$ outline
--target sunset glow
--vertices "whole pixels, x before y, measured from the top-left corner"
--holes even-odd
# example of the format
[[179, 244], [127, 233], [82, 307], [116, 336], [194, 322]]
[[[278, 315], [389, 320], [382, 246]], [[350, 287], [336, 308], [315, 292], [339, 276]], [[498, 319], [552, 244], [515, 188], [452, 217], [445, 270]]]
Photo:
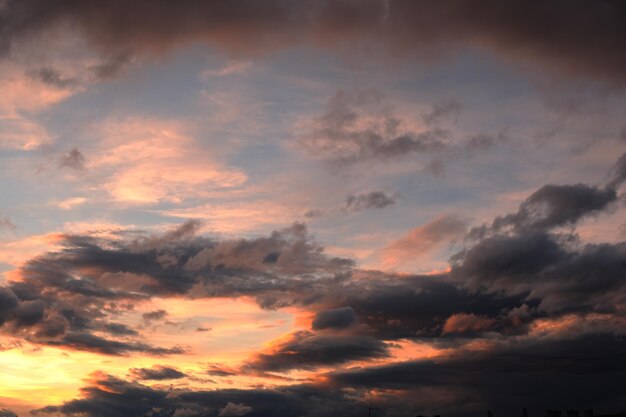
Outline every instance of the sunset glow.
[[0, 277], [0, 417], [506, 417], [584, 417], [623, 416], [626, 409], [626, 43], [626, 3], [612, 0], [479, 1], [463, 0], [210, 0], [0, 0]]

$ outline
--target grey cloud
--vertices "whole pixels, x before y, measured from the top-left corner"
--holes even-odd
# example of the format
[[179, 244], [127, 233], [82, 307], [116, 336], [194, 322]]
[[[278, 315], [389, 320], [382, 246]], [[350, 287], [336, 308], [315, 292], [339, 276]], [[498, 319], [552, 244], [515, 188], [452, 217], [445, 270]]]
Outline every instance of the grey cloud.
[[143, 319], [148, 321], [159, 320], [160, 320], [167, 316], [167, 311], [163, 310], [157, 310], [149, 312], [142, 314]]
[[609, 410], [619, 406], [621, 393], [621, 377], [626, 370], [623, 358], [624, 338], [613, 334], [602, 333], [563, 340], [551, 338], [529, 339], [512, 343], [505, 342], [492, 344], [489, 349], [463, 352], [430, 360], [399, 362], [379, 366], [354, 368], [325, 374], [324, 383], [290, 385], [261, 389], [221, 389], [208, 391], [180, 389], [168, 390], [154, 388], [98, 373], [93, 384], [82, 388], [81, 398], [35, 410], [35, 414], [54, 413], [91, 417], [142, 416], [148, 413], [157, 417], [173, 417], [178, 410], [186, 410], [189, 416], [195, 410], [198, 415], [216, 417], [230, 403], [250, 408], [248, 415], [252, 417], [266, 417], [278, 415], [288, 417], [321, 417], [334, 415], [361, 416], [373, 392], [377, 393], [375, 406], [386, 409], [386, 416], [408, 417], [420, 413], [431, 415], [437, 413], [454, 417], [469, 417], [490, 408], [506, 416], [519, 412], [520, 403], [534, 413], [550, 408], [597, 408]]
[[17, 414], [10, 410], [5, 408], [1, 408], [3, 409], [0, 409], [0, 417], [18, 417]]
[[618, 198], [613, 188], [599, 188], [582, 184], [574, 185], [546, 185], [535, 192], [524, 201], [516, 213], [494, 219], [492, 227], [497, 230], [511, 226], [518, 232], [523, 231], [544, 230], [577, 223], [581, 218], [601, 211]]
[[220, 409], [218, 416], [221, 417], [242, 416], [248, 414], [253, 411], [253, 408], [244, 404], [236, 404], [229, 401], [224, 408]]
[[391, 52], [401, 55], [423, 53], [427, 56], [449, 54], [465, 47], [486, 49], [506, 58], [554, 70], [560, 73], [589, 76], [623, 83], [626, 70], [626, 60], [623, 50], [626, 34], [623, 28], [626, 8], [621, 1], [552, 0], [540, 2], [525, 2], [488, 0], [478, 4], [469, 0], [446, 0], [435, 3], [423, 0], [379, 0], [293, 3], [285, 0], [273, 0], [260, 3], [248, 0], [239, 0], [226, 3], [185, 0], [174, 3], [163, 1], [136, 1], [132, 2], [95, 0], [77, 2], [66, 0], [46, 1], [22, 0], [5, 2], [0, 16], [3, 32], [0, 38], [0, 50], [6, 52], [16, 47], [20, 39], [37, 36], [45, 37], [47, 31], [62, 23], [70, 22], [93, 48], [107, 56], [128, 53], [159, 53], [194, 42], [203, 42], [233, 52], [255, 54], [301, 45], [320, 47], [352, 46], [364, 43], [381, 45]]
[[183, 378], [187, 376], [186, 374], [174, 368], [166, 366], [154, 366], [151, 368], [133, 368], [130, 370], [130, 374], [134, 379], [141, 380], [165, 380], [178, 379]]
[[341, 307], [339, 308], [321, 311], [317, 313], [312, 323], [312, 327], [314, 330], [333, 329], [343, 329], [352, 326], [357, 323], [358, 320], [355, 311], [350, 307]]
[[423, 120], [427, 123], [435, 123], [444, 118], [451, 117], [449, 118], [455, 119], [457, 118], [462, 108], [461, 104], [455, 100], [451, 100], [444, 102], [433, 105], [431, 110], [423, 115]]
[[611, 173], [611, 178], [608, 184], [608, 188], [616, 188], [620, 186], [626, 179], [626, 153], [624, 153], [618, 160], [614, 166]]
[[129, 336], [136, 336], [140, 334], [137, 331], [131, 328], [126, 325], [119, 323], [104, 323], [100, 326], [109, 333], [116, 335]]
[[90, 67], [89, 69], [96, 78], [100, 80], [105, 80], [117, 77], [131, 64], [133, 56], [131, 52], [125, 51], [127, 52], [118, 52], [106, 57], [103, 61]]
[[328, 102], [323, 113], [313, 121], [310, 132], [300, 139], [301, 146], [314, 155], [327, 159], [337, 165], [342, 166], [370, 160], [385, 160], [394, 159], [413, 154], [430, 154], [442, 151], [448, 146], [446, 142], [448, 132], [437, 127], [419, 131], [415, 131], [405, 126], [407, 122], [396, 116], [391, 108], [385, 104], [383, 95], [375, 90], [361, 90], [347, 91], [339, 90]]
[[304, 217], [308, 219], [311, 219], [319, 217], [323, 215], [323, 211], [319, 209], [313, 209], [309, 210], [304, 213]]
[[[533, 313], [537, 301], [525, 300], [525, 295], [515, 295], [474, 292], [449, 280], [445, 274], [438, 276], [415, 276], [407, 277], [379, 276], [371, 280], [360, 279], [357, 287], [343, 287], [341, 296], [337, 304], [350, 305], [357, 315], [360, 325], [366, 333], [378, 338], [389, 340], [400, 339], [420, 339], [435, 343], [438, 339], [445, 344], [444, 324], [447, 318], [456, 313], [474, 314], [487, 317], [493, 320], [493, 325], [486, 330], [507, 334], [525, 332], [527, 322], [538, 316]], [[525, 303], [532, 313], [522, 321], [510, 321], [509, 312], [523, 307]], [[465, 334], [460, 337], [471, 337], [471, 334]]]
[[[451, 125], [461, 106], [453, 101], [436, 105], [418, 121], [397, 112], [393, 106], [389, 104], [382, 93], [373, 89], [355, 89], [349, 91], [339, 90], [328, 100], [320, 114], [311, 118], [303, 128], [299, 127], [304, 133], [299, 136], [298, 145], [313, 157], [328, 161], [334, 168], [344, 168], [356, 164], [375, 161], [386, 162], [400, 162], [407, 157], [428, 159], [422, 162], [426, 170], [438, 176], [444, 171], [444, 161], [455, 158], [466, 157], [477, 152], [483, 152], [507, 138], [504, 130], [494, 134], [483, 133], [471, 134], [466, 138], [456, 137]], [[353, 196], [357, 203], [359, 196]], [[397, 197], [387, 196], [395, 201]], [[350, 210], [350, 206], [343, 209]]]
[[50, 340], [45, 343], [54, 346], [67, 347], [79, 350], [84, 350], [109, 355], [118, 356], [136, 352], [149, 355], [159, 356], [185, 353], [187, 350], [181, 347], [165, 348], [153, 346], [149, 344], [140, 342], [112, 340], [97, 336], [93, 334], [87, 333], [68, 332], [60, 340]]
[[[404, 392], [423, 407], [429, 402], [427, 395], [440, 390], [448, 395], [441, 396], [433, 406], [445, 410], [454, 415], [471, 415], [482, 409], [495, 408], [505, 415], [511, 415], [518, 411], [519, 404], [538, 411], [547, 408], [589, 408], [593, 404], [615, 407], [621, 394], [618, 380], [626, 365], [621, 356], [625, 341], [623, 337], [605, 333], [585, 336], [567, 340], [545, 339], [498, 345], [482, 352], [461, 352], [448, 358], [395, 363], [382, 366], [339, 371], [329, 375], [338, 385]], [[460, 409], [453, 409], [462, 403]]]
[[349, 195], [342, 210], [349, 212], [356, 212], [371, 208], [381, 209], [395, 204], [399, 197], [399, 193], [390, 194], [383, 191], [374, 191], [367, 193], [363, 193], [355, 195]]
[[253, 360], [246, 363], [244, 369], [251, 371], [276, 372], [294, 369], [314, 369], [318, 367], [342, 364], [350, 361], [385, 357], [389, 356], [386, 344], [371, 337], [348, 334], [319, 334], [307, 331], [299, 331], [291, 334], [286, 340], [282, 342], [270, 353], [258, 353]]
[[626, 299], [626, 286], [622, 278], [626, 270], [626, 243], [602, 244], [581, 244], [575, 232], [556, 234], [553, 229], [562, 226], [572, 226], [587, 216], [598, 214], [609, 209], [611, 204], [618, 199], [615, 187], [620, 181], [620, 170], [626, 157], [622, 156], [613, 169], [613, 178], [605, 188], [581, 184], [571, 185], [546, 185], [535, 192], [523, 202], [517, 212], [496, 218], [491, 225], [473, 229], [468, 236], [472, 245], [459, 253], [452, 258], [451, 279], [471, 290], [523, 295], [529, 300], [539, 301], [539, 309], [553, 313], [560, 311], [589, 311], [616, 312]]
[[[33, 342], [118, 354], [146, 352], [156, 355], [181, 352], [180, 348], [157, 347], [142, 342], [140, 334], [111, 322], [114, 313], [128, 305], [157, 296], [218, 297], [252, 296], [262, 308], [271, 309], [293, 306], [318, 312], [313, 329], [336, 329], [353, 320], [348, 311], [323, 313], [350, 305], [359, 323], [358, 334], [347, 335], [305, 334], [293, 337], [293, 345], [303, 351], [300, 366], [318, 366], [321, 362], [311, 351], [312, 340], [332, 352], [338, 363], [343, 363], [360, 351], [380, 354], [381, 341], [408, 338], [455, 343], [456, 338], [481, 337], [483, 333], [524, 334], [533, 320], [546, 316], [555, 317], [572, 312], [593, 312], [615, 314], [624, 302], [625, 288], [622, 280], [626, 250], [623, 243], [582, 245], [573, 234], [556, 235], [552, 228], [576, 224], [580, 219], [606, 210], [617, 197], [615, 188], [578, 185], [569, 186], [546, 185], [528, 198], [516, 213], [499, 217], [491, 224], [471, 233], [470, 245], [452, 259], [452, 272], [435, 276], [402, 276], [357, 270], [353, 261], [324, 255], [324, 248], [311, 237], [304, 225], [298, 223], [269, 235], [247, 239], [213, 239], [197, 235], [199, 223], [188, 222], [160, 235], [120, 234], [119, 239], [105, 239], [86, 236], [65, 236], [60, 250], [34, 258], [21, 268], [22, 281], [8, 283], [0, 295], [7, 301], [0, 311], [3, 332], [23, 335]], [[263, 368], [290, 369], [280, 361], [266, 356]], [[347, 113], [331, 123], [341, 124], [352, 117]], [[364, 337], [357, 345], [347, 348], [356, 337]], [[449, 226], [456, 230], [465, 226], [453, 221]], [[107, 337], [94, 336], [93, 332], [105, 332]]]
[[66, 154], [61, 156], [59, 160], [59, 167], [64, 168], [69, 168], [77, 170], [84, 170], [85, 157], [77, 148], [73, 148]]
[[53, 68], [47, 67], [43, 67], [30, 73], [32, 77], [52, 86], [63, 89], [68, 88], [76, 84], [77, 80], [70, 78], [64, 78], [60, 72]]
[[[105, 374], [97, 374], [97, 382], [82, 389], [83, 398], [71, 400], [59, 405], [49, 406], [34, 410], [34, 414], [59, 413], [65, 415], [83, 415], [87, 417], [136, 417], [148, 415], [155, 417], [176, 417], [195, 415], [206, 417], [218, 417], [222, 409], [246, 411], [246, 417], [269, 417], [279, 415], [283, 417], [319, 417], [338, 414], [348, 417], [356, 417], [361, 415], [362, 411], [355, 400], [341, 390], [330, 391], [316, 385], [299, 385], [262, 389], [224, 389], [208, 391], [177, 389], [172, 391], [153, 388], [134, 382], [129, 382]], [[229, 402], [239, 406], [229, 407]], [[184, 414], [179, 410], [186, 410]]]
[[[157, 296], [228, 297], [253, 296], [263, 308], [310, 304], [322, 297], [325, 289], [348, 278], [353, 265], [353, 261], [325, 256], [322, 247], [311, 239], [304, 225], [298, 224], [265, 237], [218, 241], [194, 236], [199, 224], [188, 222], [159, 236], [130, 237], [116, 240], [99, 239], [86, 236], [66, 236], [61, 251], [44, 254], [26, 263], [21, 269], [22, 280], [8, 283], [0, 294], [5, 301], [0, 312], [0, 323], [4, 332], [24, 335], [32, 342], [94, 351], [115, 355], [142, 352], [158, 355], [180, 353], [182, 349], [157, 347], [144, 343], [138, 330], [111, 321], [113, 314], [138, 301]], [[145, 320], [154, 320], [165, 315], [164, 311], [146, 312]], [[162, 254], [168, 254], [173, 261], [164, 263]], [[104, 332], [112, 337], [96, 336], [93, 332]]]
[[527, 300], [540, 300], [540, 307], [547, 311], [589, 310], [602, 311], [613, 311], [626, 300], [626, 286], [622, 278], [626, 271], [626, 243], [610, 244], [590, 244], [577, 248], [571, 248], [566, 237], [542, 233], [524, 233], [519, 235], [497, 235], [483, 239], [472, 247], [456, 256], [451, 273], [452, 279], [474, 291], [487, 291], [498, 293], [525, 295]]

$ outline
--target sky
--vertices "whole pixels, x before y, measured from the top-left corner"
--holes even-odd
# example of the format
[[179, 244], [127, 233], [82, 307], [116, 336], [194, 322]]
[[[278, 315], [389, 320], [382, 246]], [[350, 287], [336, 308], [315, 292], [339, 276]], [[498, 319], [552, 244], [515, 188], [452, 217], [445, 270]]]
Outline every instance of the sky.
[[220, 417], [433, 416], [519, 416], [523, 407], [534, 417], [550, 409], [594, 409], [597, 416], [626, 410], [626, 28], [626, 3], [616, 0], [481, 0], [230, 0], [0, 0], [0, 417]]

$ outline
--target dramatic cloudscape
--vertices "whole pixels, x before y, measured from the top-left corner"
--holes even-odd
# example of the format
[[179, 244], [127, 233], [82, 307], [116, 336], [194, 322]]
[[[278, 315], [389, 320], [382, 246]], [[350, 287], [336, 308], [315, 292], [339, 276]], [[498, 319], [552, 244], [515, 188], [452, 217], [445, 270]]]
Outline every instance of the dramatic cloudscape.
[[626, 2], [615, 0], [230, 0], [0, 0], [0, 417], [405, 417], [440, 415], [444, 417], [505, 416], [544, 417], [546, 410], [595, 410], [596, 416], [626, 409]]

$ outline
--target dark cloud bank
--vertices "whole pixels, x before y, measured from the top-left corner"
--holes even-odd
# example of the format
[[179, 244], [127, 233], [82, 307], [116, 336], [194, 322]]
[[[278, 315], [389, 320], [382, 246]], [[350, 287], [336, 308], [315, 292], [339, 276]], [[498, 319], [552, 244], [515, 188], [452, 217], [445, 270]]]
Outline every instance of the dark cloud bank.
[[[245, 0], [209, 2], [198, 0], [141, 0], [130, 2], [119, 0], [10, 0], [3, 3], [0, 13], [0, 48], [7, 53], [22, 40], [39, 36], [43, 40], [49, 31], [59, 25], [78, 30], [90, 45], [111, 59], [111, 64], [103, 64], [100, 69], [104, 76], [115, 73], [120, 61], [128, 61], [129, 54], [160, 53], [191, 42], [203, 42], [237, 53], [258, 54], [301, 44], [319, 47], [352, 46], [359, 43], [378, 43], [397, 54], [418, 52], [433, 56], [464, 47], [482, 48], [524, 64], [539, 65], [566, 73], [588, 75], [622, 83], [626, 73], [626, 54], [623, 47], [626, 40], [626, 5], [620, 0], [563, 0], [531, 1], [487, 0], [479, 2], [467, 0], [446, 0], [434, 2], [419, 0], [307, 1], [271, 0], [267, 1]], [[56, 83], [64, 81], [48, 70], [39, 76]]]
[[[116, 355], [163, 355], [184, 353], [184, 346], [153, 346], [137, 330], [116, 322], [116, 317], [135, 303], [155, 297], [251, 297], [265, 310], [292, 306], [315, 313], [311, 330], [293, 332], [265, 351], [254, 353], [241, 367], [224, 374], [287, 375], [290, 370], [317, 370], [323, 374], [309, 384], [255, 390], [163, 391], [100, 374], [98, 382], [84, 388], [82, 398], [39, 410], [69, 415], [106, 416], [112, 415], [214, 416], [245, 412], [249, 416], [299, 416], [362, 415], [368, 392], [376, 390], [378, 403], [389, 416], [440, 412], [449, 415], [474, 415], [489, 406], [509, 414], [524, 406], [536, 408], [595, 407], [609, 409], [618, 407], [623, 388], [626, 343], [626, 243], [584, 244], [575, 233], [575, 225], [582, 219], [619, 208], [625, 156], [619, 159], [605, 185], [546, 185], [527, 197], [517, 210], [469, 231], [465, 248], [451, 259], [451, 272], [433, 276], [403, 276], [357, 269], [351, 260], [327, 256], [302, 223], [253, 239], [218, 240], [195, 235], [199, 224], [190, 221], [163, 235], [121, 234], [118, 240], [71, 235], [63, 236], [64, 248], [57, 252], [44, 254], [26, 263], [20, 271], [22, 279], [0, 288], [0, 322], [3, 333], [35, 343]], [[388, 358], [396, 343], [408, 340], [428, 343], [450, 351], [437, 359], [354, 366], [356, 362]], [[129, 371], [136, 381], [186, 378], [184, 372], [166, 366]], [[164, 319], [166, 312], [157, 310], [144, 315], [146, 321]], [[101, 389], [111, 383], [116, 390]]]

